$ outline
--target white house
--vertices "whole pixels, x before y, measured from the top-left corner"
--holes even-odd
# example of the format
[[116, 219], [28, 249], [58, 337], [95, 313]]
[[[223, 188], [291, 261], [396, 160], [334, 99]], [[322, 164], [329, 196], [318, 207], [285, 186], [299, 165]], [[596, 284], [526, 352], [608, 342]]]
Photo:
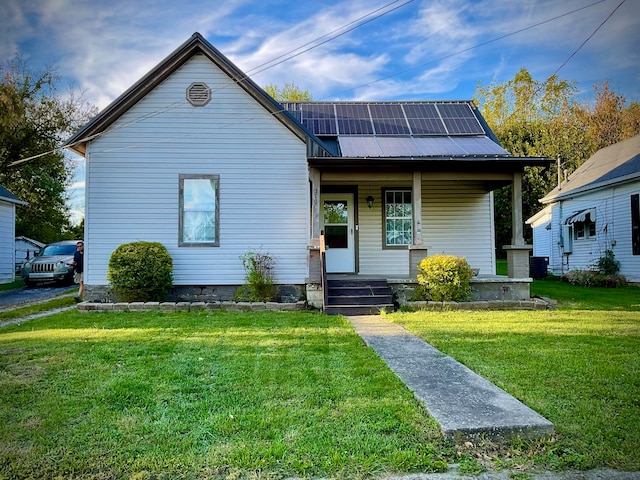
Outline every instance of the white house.
[[508, 246], [511, 277], [522, 281], [526, 291], [517, 295], [528, 297], [528, 246], [524, 244], [522, 211], [518, 194], [524, 165], [546, 165], [549, 159], [513, 157], [501, 147], [472, 102], [315, 102], [278, 104], [197, 32], [67, 141], [68, 148], [86, 157], [85, 278], [87, 297], [107, 286], [107, 266], [111, 253], [119, 244], [140, 240], [163, 242], [174, 260], [175, 293], [183, 298], [224, 298], [245, 281], [240, 257], [250, 251], [261, 251], [275, 258], [275, 282], [286, 291], [302, 291], [319, 278], [319, 245], [322, 231], [327, 245], [327, 273], [409, 279], [418, 260], [433, 252], [464, 256], [482, 275], [495, 276], [495, 264], [492, 190], [512, 183], [515, 196], [513, 244]]
[[640, 282], [640, 134], [629, 139], [599, 150], [561, 184], [540, 200], [546, 206], [527, 221], [533, 227], [534, 255], [549, 257], [549, 267], [552, 274], [560, 275], [570, 270], [581, 269], [591, 269], [607, 250], [611, 250], [621, 265], [620, 273], [633, 282]]
[[0, 284], [5, 283], [12, 283], [15, 279], [15, 225], [16, 205], [27, 205], [21, 200], [5, 188], [0, 185]]
[[15, 238], [15, 259], [16, 265], [20, 265], [26, 261], [31, 259], [38, 254], [41, 249], [45, 247], [46, 244], [30, 238], [23, 236], [19, 236]]

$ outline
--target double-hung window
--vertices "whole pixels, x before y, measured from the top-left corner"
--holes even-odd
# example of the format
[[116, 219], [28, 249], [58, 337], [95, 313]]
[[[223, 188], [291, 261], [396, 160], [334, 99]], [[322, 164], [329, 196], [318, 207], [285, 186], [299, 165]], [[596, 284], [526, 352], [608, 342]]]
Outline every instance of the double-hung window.
[[405, 189], [385, 189], [384, 194], [385, 230], [384, 234], [385, 238], [385, 246], [390, 247], [411, 245], [413, 241], [412, 227], [413, 223], [412, 200], [411, 190]]
[[180, 198], [179, 205], [179, 246], [219, 246], [219, 175], [188, 175], [179, 175], [179, 192]]
[[592, 238], [596, 236], [596, 223], [591, 220], [589, 215], [585, 220], [574, 223], [574, 237], [576, 240], [581, 239], [587, 239]]

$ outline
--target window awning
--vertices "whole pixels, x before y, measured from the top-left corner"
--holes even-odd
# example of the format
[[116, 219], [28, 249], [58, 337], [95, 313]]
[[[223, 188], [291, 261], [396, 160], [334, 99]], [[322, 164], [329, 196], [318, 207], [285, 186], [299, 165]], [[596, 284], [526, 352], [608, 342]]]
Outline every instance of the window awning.
[[590, 209], [585, 209], [574, 212], [572, 215], [565, 219], [564, 224], [571, 224], [579, 222], [584, 222], [588, 214], [591, 222], [595, 222], [596, 216], [596, 208], [588, 208]]

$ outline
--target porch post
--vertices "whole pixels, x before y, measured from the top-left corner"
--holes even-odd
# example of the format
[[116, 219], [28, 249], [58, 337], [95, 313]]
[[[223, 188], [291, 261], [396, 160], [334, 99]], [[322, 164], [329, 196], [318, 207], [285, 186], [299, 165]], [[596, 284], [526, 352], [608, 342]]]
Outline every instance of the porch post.
[[422, 171], [413, 171], [412, 195], [413, 209], [413, 244], [409, 246], [409, 272], [411, 277], [416, 277], [418, 273], [417, 265], [421, 260], [427, 256], [427, 247], [423, 245], [422, 232]]
[[320, 171], [316, 168], [309, 168], [310, 194], [310, 219], [311, 223], [310, 228], [310, 239], [308, 247], [309, 254], [308, 261], [308, 267], [309, 271], [307, 279], [307, 299], [309, 304], [322, 309], [322, 288], [317, 285], [321, 282], [320, 236]]
[[421, 230], [422, 205], [421, 200], [422, 196], [422, 192], [421, 188], [422, 184], [422, 171], [413, 171], [413, 193], [412, 197], [413, 201], [413, 245], [422, 245], [422, 228]]
[[522, 207], [522, 172], [516, 172], [513, 174], [512, 187], [512, 245], [525, 245], [524, 239], [523, 226], [524, 225]]
[[511, 244], [503, 247], [507, 251], [508, 273], [509, 278], [529, 278], [529, 254], [533, 246], [525, 244], [524, 237], [524, 225], [522, 207], [522, 172], [514, 172], [513, 176], [512, 185], [512, 240]]
[[311, 196], [311, 245], [315, 246], [319, 246], [320, 228], [320, 198], [321, 176], [318, 168], [310, 168]]

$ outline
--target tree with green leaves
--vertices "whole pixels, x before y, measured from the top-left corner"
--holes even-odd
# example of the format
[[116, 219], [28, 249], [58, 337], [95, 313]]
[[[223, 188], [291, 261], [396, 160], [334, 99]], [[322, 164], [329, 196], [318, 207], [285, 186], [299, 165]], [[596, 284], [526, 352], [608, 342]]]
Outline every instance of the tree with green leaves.
[[66, 204], [66, 187], [70, 180], [71, 168], [60, 148], [66, 138], [94, 114], [96, 110], [72, 91], [63, 96], [58, 93], [57, 88], [60, 78], [51, 66], [40, 72], [31, 71], [21, 57], [17, 57], [0, 68], [0, 184], [29, 204], [25, 206], [18, 206], [16, 214], [16, 235], [22, 235], [48, 243], [66, 237], [70, 226], [68, 210]]
[[[561, 176], [565, 170], [570, 174], [599, 149], [640, 133], [640, 106], [633, 103], [627, 107], [623, 97], [610, 90], [607, 82], [595, 86], [596, 96], [594, 105], [579, 103], [575, 98], [578, 92], [575, 83], [560, 79], [555, 75], [542, 82], [534, 80], [524, 67], [507, 83], [477, 87], [474, 98], [490, 126], [504, 148], [512, 154], [520, 156], [538, 156], [561, 159]], [[548, 167], [526, 167], [523, 176], [523, 213], [525, 220], [539, 211], [541, 207], [539, 200], [557, 185], [558, 173], [556, 163]], [[494, 195], [496, 226], [496, 248], [501, 252], [501, 246], [511, 243], [511, 195], [509, 186], [496, 191]], [[524, 233], [527, 241], [532, 243], [532, 232], [528, 228]]]
[[302, 90], [293, 82], [289, 83], [285, 83], [283, 87], [279, 87], [274, 84], [265, 85], [265, 90], [271, 97], [280, 102], [295, 102], [312, 101], [312, 96], [308, 91]]

